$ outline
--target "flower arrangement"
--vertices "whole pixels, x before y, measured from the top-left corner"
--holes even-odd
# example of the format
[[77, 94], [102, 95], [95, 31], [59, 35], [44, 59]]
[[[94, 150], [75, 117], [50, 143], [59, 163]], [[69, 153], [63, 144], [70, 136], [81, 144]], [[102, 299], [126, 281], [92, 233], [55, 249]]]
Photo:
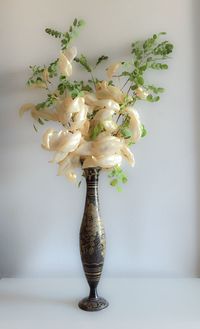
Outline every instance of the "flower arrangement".
[[[29, 66], [33, 73], [27, 82], [28, 87], [44, 89], [47, 95], [44, 101], [37, 104], [28, 103], [23, 105], [20, 110], [20, 115], [30, 110], [32, 116], [35, 121], [33, 125], [35, 130], [39, 130], [36, 123], [43, 124], [48, 121], [58, 122], [62, 128], [58, 131], [54, 128], [48, 128], [42, 137], [42, 147], [46, 150], [55, 153], [51, 162], [58, 164], [58, 175], [63, 175], [73, 181], [77, 181], [76, 168], [99, 167], [109, 171], [110, 184], [120, 190], [120, 183], [127, 183], [127, 177], [121, 168], [122, 160], [125, 159], [130, 165], [134, 166], [134, 156], [130, 147], [147, 134], [145, 127], [140, 121], [139, 115], [135, 108], [135, 104], [139, 101], [156, 102], [160, 99], [160, 95], [165, 89], [147, 83], [144, 78], [146, 70], [165, 70], [169, 67], [166, 62], [173, 50], [173, 46], [169, 41], [160, 39], [167, 33], [162, 32], [154, 35], [144, 41], [138, 41], [131, 44], [131, 58], [126, 61], [119, 61], [106, 67], [106, 80], [99, 80], [95, 74], [95, 69], [100, 65], [108, 60], [108, 56], [103, 55], [96, 59], [96, 63], [90, 63], [85, 55], [77, 56], [77, 48], [71, 45], [80, 30], [85, 24], [83, 20], [75, 19], [67, 32], [60, 32], [49, 28], [45, 30], [48, 34], [60, 40], [61, 50], [58, 58], [47, 65], [39, 66]], [[73, 80], [73, 65], [80, 65], [89, 76], [82, 80]]]

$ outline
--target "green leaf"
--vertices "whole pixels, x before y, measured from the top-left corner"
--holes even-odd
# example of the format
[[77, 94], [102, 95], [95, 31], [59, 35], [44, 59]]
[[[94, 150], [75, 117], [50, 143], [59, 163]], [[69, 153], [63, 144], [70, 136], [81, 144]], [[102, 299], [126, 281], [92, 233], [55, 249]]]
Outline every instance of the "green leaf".
[[154, 96], [150, 94], [150, 95], [147, 96], [146, 100], [150, 102], [156, 102], [160, 100], [160, 97], [159, 96], [153, 97]]
[[141, 128], [142, 131], [141, 136], [142, 138], [146, 136], [147, 135], [147, 131], [144, 125], [142, 123]]
[[99, 123], [91, 130], [90, 137], [92, 140], [95, 140], [100, 133], [104, 131], [104, 127], [102, 123]]
[[132, 132], [129, 128], [125, 127], [122, 127], [120, 130], [121, 133], [124, 138], [127, 139], [131, 137], [132, 137]]
[[116, 186], [118, 184], [118, 180], [116, 178], [112, 180], [111, 179], [110, 185], [112, 186]]
[[128, 178], [125, 176], [123, 176], [122, 179], [122, 183], [124, 183], [124, 184], [128, 182]]
[[78, 21], [77, 22], [77, 18], [75, 18], [73, 22], [73, 25], [76, 26]]
[[123, 183], [123, 184], [127, 183], [128, 179], [126, 175], [123, 171], [120, 166], [116, 165], [111, 171], [108, 176], [110, 179], [111, 177], [110, 185], [116, 188], [118, 192], [121, 192], [122, 190], [121, 186], [118, 184]]
[[37, 133], [38, 131], [38, 130], [35, 125], [34, 123], [33, 125], [34, 129]]
[[153, 91], [155, 94], [162, 93], [166, 90], [165, 89], [161, 87], [156, 87], [153, 85], [148, 85], [147, 87], [148, 89]]
[[74, 60], [79, 63], [80, 63], [81, 66], [88, 72], [92, 72], [91, 66], [90, 66], [88, 61], [86, 57], [82, 54], [81, 55], [79, 58], [77, 56]]
[[44, 125], [44, 122], [40, 119], [42, 118], [38, 118], [38, 122], [42, 125]]
[[122, 190], [121, 186], [117, 185], [119, 186], [116, 186], [117, 192], [122, 192]]
[[61, 38], [62, 34], [62, 33], [56, 30], [54, 30], [50, 28], [46, 28], [45, 31], [46, 33], [52, 36], [57, 38]]
[[99, 65], [102, 61], [104, 61], [108, 59], [108, 56], [103, 55], [98, 58], [96, 63], [95, 66]]
[[144, 84], [144, 80], [142, 76], [138, 76], [136, 79], [136, 83], [139, 85], [143, 85]]

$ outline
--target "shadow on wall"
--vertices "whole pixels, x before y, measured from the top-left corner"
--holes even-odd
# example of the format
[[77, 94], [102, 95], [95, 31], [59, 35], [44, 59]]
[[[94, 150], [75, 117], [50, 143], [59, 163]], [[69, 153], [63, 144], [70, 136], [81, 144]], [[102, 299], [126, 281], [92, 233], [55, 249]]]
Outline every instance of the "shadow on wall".
[[[16, 209], [10, 208], [2, 212], [2, 216], [3, 220], [1, 221], [0, 240], [0, 278], [9, 276], [9, 273], [14, 273], [16, 276], [20, 269], [20, 259], [21, 255], [19, 251], [21, 249], [20, 244], [20, 230], [17, 221], [13, 220], [16, 216]], [[15, 238], [18, 237], [18, 239]]]
[[[194, 129], [195, 127], [194, 135], [195, 133], [196, 148], [197, 152], [196, 159], [196, 167], [195, 165], [197, 175], [196, 188], [196, 203], [197, 223], [197, 231], [198, 251], [197, 256], [198, 258], [196, 262], [197, 266], [196, 272], [198, 277], [200, 277], [200, 131], [199, 127], [200, 119], [200, 104], [199, 100], [200, 78], [199, 80], [200, 72], [200, 64], [199, 60], [200, 56], [200, 35], [199, 37], [200, 23], [199, 19], [200, 11], [200, 4], [199, 0], [193, 0], [193, 14], [194, 22], [193, 29], [194, 27], [193, 36], [194, 45], [196, 49], [194, 70], [195, 88], [192, 97], [194, 97], [195, 124]], [[190, 63], [187, 64], [190, 65]]]

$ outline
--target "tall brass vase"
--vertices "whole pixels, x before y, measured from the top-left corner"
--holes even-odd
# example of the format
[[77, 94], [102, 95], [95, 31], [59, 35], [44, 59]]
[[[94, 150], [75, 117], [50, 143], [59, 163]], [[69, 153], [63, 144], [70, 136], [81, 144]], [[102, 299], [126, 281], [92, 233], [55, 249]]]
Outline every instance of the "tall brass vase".
[[80, 230], [80, 250], [82, 263], [86, 278], [90, 288], [89, 296], [83, 299], [79, 303], [79, 307], [86, 311], [98, 311], [103, 309], [108, 306], [108, 302], [103, 298], [98, 296], [97, 290], [97, 286], [99, 282], [103, 267], [104, 262], [105, 250], [105, 234], [103, 225], [102, 221], [100, 217], [99, 209], [98, 188], [98, 181], [100, 168], [88, 168], [84, 170], [84, 173], [87, 185], [87, 189], [84, 213], [82, 222]]

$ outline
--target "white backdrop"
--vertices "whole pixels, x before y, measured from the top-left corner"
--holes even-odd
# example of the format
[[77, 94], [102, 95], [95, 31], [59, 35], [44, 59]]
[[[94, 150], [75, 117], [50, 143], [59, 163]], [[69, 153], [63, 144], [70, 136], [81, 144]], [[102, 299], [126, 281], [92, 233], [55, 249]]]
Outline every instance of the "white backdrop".
[[197, 40], [195, 42], [195, 4], [190, 0], [104, 0], [98, 1], [90, 0], [78, 1], [60, 0], [55, 1], [39, 0], [32, 1], [22, 0], [1, 0], [0, 5], [0, 147], [0, 277], [15, 276], [62, 276], [81, 275], [82, 271], [79, 254], [78, 235], [84, 203], [85, 185], [78, 189], [63, 178], [56, 176], [57, 167], [47, 163], [51, 155], [40, 148], [40, 140], [43, 129], [37, 134], [32, 128], [32, 121], [27, 114], [22, 121], [18, 116], [18, 109], [22, 103], [37, 100], [41, 95], [38, 91], [30, 92], [23, 85], [29, 74], [27, 67], [31, 64], [43, 64], [57, 56], [58, 42], [44, 33], [45, 26], [65, 30], [75, 17], [86, 19], [87, 25], [75, 43], [79, 49], [91, 58], [105, 53], [116, 60], [128, 54], [130, 45], [133, 40], [146, 37], [155, 32], [168, 31], [168, 37], [175, 45], [175, 52], [168, 71], [152, 76], [155, 82], [165, 87], [167, 91], [163, 96], [161, 102], [153, 105], [139, 103], [137, 107], [148, 130], [148, 136], [134, 147], [136, 165], [134, 169], [126, 168], [130, 180], [121, 193], [117, 193], [109, 185], [106, 175], [101, 174], [100, 187], [101, 212], [105, 224], [107, 236], [107, 253], [105, 262], [104, 275], [181, 276], [198, 275], [199, 238], [197, 174], [197, 113], [195, 83]]

